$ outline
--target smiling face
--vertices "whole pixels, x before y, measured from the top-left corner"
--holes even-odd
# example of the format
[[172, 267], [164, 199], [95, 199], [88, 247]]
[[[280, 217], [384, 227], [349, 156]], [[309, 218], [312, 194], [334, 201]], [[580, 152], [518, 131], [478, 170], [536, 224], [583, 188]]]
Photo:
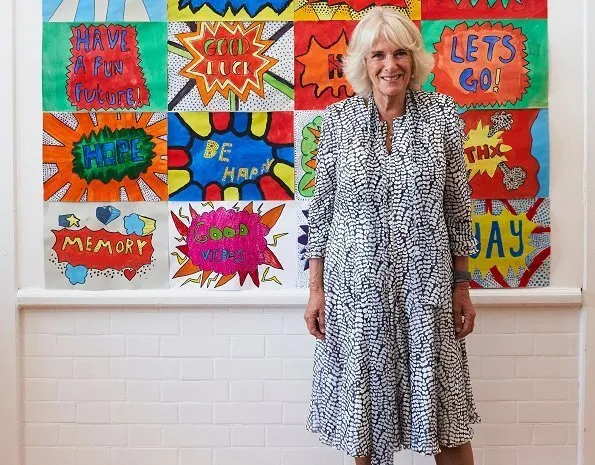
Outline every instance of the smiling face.
[[373, 42], [370, 52], [369, 52], [365, 59], [368, 76], [372, 84], [373, 93], [376, 95], [382, 95], [388, 97], [394, 97], [405, 93], [411, 77], [413, 62], [411, 52], [404, 48], [395, 45], [386, 39], [380, 37]]

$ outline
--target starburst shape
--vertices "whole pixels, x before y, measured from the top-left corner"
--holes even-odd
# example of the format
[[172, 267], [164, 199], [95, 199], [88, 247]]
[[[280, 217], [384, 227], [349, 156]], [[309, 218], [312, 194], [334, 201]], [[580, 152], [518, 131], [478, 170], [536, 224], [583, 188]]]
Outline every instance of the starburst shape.
[[[296, 57], [296, 61], [304, 65], [304, 70], [300, 78], [302, 86], [314, 85], [315, 96], [320, 97], [325, 90], [329, 89], [334, 97], [339, 97], [341, 87], [345, 87], [348, 97], [354, 94], [342, 70], [342, 63], [338, 58], [346, 55], [348, 48], [348, 39], [344, 29], [334, 43], [328, 47], [324, 47], [318, 42], [315, 36], [311, 36], [308, 51], [304, 54]], [[326, 60], [329, 67], [321, 66]]]
[[[221, 22], [215, 23], [201, 22], [196, 32], [183, 33], [175, 35], [192, 56], [192, 60], [180, 71], [180, 75], [195, 80], [197, 88], [205, 105], [209, 103], [215, 94], [219, 93], [227, 99], [232, 93], [245, 102], [250, 92], [255, 92], [259, 97], [264, 98], [264, 74], [279, 61], [264, 54], [274, 41], [261, 38], [264, 28], [264, 22], [255, 22], [246, 27], [240, 22]], [[223, 45], [236, 48], [233, 50], [224, 50]]]

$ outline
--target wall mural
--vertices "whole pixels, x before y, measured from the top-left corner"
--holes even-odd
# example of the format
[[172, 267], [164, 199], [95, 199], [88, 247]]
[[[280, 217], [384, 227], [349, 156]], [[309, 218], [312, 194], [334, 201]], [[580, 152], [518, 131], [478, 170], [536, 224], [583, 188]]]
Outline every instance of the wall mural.
[[46, 287], [66, 289], [143, 289], [168, 287], [205, 290], [307, 288], [309, 267], [303, 256], [308, 239], [308, 209], [316, 184], [317, 152], [325, 107], [354, 95], [342, 69], [351, 34], [359, 19], [374, 5], [388, 6], [409, 16], [421, 29], [426, 49], [434, 54], [435, 65], [423, 89], [452, 95], [459, 108], [465, 162], [473, 199], [473, 230], [480, 249], [471, 259], [474, 288], [549, 286], [550, 239], [547, 0], [89, 0], [85, 1], [43, 0], [42, 86], [43, 112], [42, 148]]

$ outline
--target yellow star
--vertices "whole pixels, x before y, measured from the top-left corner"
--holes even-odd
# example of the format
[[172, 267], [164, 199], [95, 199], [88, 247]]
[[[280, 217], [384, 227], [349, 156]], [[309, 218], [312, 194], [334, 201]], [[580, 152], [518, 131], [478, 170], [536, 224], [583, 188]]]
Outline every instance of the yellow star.
[[79, 220], [74, 214], [70, 214], [70, 216], [66, 217], [66, 219], [69, 223], [69, 227], [70, 227], [74, 226], [79, 227], [80, 218]]

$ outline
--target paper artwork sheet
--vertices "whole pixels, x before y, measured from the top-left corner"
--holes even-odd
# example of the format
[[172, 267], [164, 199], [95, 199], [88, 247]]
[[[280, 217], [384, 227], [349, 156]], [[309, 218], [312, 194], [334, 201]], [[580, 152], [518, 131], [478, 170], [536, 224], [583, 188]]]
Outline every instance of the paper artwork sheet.
[[422, 17], [424, 20], [437, 19], [448, 19], [483, 18], [487, 19], [504, 18], [547, 18], [547, 0], [422, 0]]
[[298, 229], [297, 244], [297, 258], [298, 262], [297, 279], [297, 287], [307, 289], [309, 288], [309, 264], [305, 257], [306, 247], [308, 243], [308, 237], [309, 229], [308, 222], [309, 202], [305, 201], [296, 202], [298, 207], [297, 216], [297, 225]]
[[218, 112], [214, 113], [200, 112], [169, 113], [169, 191], [171, 200], [207, 200], [211, 201], [230, 200], [290, 200], [294, 198], [293, 121], [293, 112]]
[[173, 22], [168, 24], [168, 99], [170, 111], [273, 111], [294, 110], [293, 23], [278, 21], [255, 22]]
[[306, 21], [295, 23], [295, 110], [318, 109], [323, 109], [332, 103], [340, 101], [355, 94], [343, 71], [343, 61], [346, 55], [349, 41], [353, 30], [357, 24], [357, 21]]
[[43, 20], [54, 22], [85, 21], [166, 21], [166, 0], [43, 0]]
[[549, 196], [549, 146], [548, 109], [526, 109], [524, 110], [476, 110], [464, 112], [461, 116], [465, 124], [464, 141], [464, 155], [472, 192], [472, 199], [517, 199]]
[[470, 258], [470, 270], [473, 276], [472, 286], [482, 288], [535, 287], [549, 286], [550, 269], [550, 220], [549, 199], [545, 198], [510, 200], [477, 200], [473, 202], [473, 228], [479, 251]]
[[311, 110], [309, 111], [296, 111], [294, 116], [295, 118], [294, 130], [295, 150], [295, 195], [296, 199], [308, 200], [313, 196], [315, 184], [315, 173], [317, 162], [318, 145], [322, 126], [323, 111], [319, 110]]
[[295, 288], [297, 270], [295, 251], [297, 225], [296, 221], [297, 215], [295, 202], [258, 201], [254, 202], [170, 202], [170, 287], [235, 290], [252, 288], [277, 289], [282, 287]]
[[141, 203], [122, 202], [102, 203], [82, 203], [44, 202], [45, 220], [44, 236], [46, 288], [59, 289], [105, 290], [114, 289], [151, 289], [167, 287], [168, 258], [167, 253], [167, 202]]
[[43, 113], [43, 168], [44, 200], [69, 202], [122, 201], [156, 201], [167, 200], [167, 113], [158, 113], [81, 112], [77, 113]]
[[261, 20], [272, 20], [293, 21], [293, 0], [168, 0], [168, 17], [170, 21], [202, 21]]
[[425, 90], [440, 92], [452, 96], [458, 106], [472, 108], [492, 107], [505, 108], [545, 108], [548, 103], [548, 62], [547, 19], [512, 20], [422, 21], [422, 31], [426, 49], [434, 54], [435, 62], [433, 72], [424, 85]]
[[408, 16], [414, 20], [420, 20], [421, 4], [423, 0], [381, 0], [377, 1], [363, 0], [326, 0], [322, 1], [300, 0], [295, 0], [295, 21], [302, 21], [333, 20], [359, 20], [372, 8], [376, 6], [387, 6], [393, 8], [397, 11]]
[[43, 26], [42, 82], [43, 111], [100, 111], [105, 110], [166, 111], [166, 80], [167, 54], [165, 45], [166, 37], [166, 24], [162, 22], [88, 23], [65, 23], [45, 22]]

